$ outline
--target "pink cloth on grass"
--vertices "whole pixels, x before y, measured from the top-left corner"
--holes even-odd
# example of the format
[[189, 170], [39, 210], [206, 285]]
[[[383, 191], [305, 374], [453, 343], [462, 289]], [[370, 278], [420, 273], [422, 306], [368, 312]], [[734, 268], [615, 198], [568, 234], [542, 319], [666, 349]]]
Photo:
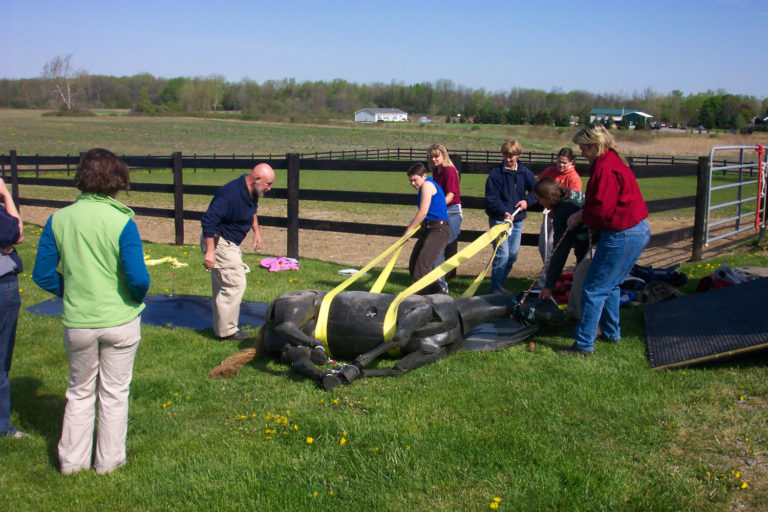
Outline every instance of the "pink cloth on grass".
[[277, 258], [262, 258], [260, 261], [260, 266], [266, 268], [271, 272], [276, 272], [284, 270], [299, 270], [299, 261], [293, 258], [281, 257]]

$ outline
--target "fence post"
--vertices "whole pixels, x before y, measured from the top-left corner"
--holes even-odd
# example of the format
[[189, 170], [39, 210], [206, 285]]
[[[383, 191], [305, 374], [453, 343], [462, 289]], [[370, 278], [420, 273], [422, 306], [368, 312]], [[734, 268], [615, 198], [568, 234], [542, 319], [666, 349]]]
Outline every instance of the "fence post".
[[174, 217], [175, 239], [175, 245], [184, 245], [183, 200], [183, 181], [182, 152], [174, 152], [172, 156], [174, 195]]
[[704, 244], [707, 215], [707, 197], [709, 177], [709, 161], [708, 157], [699, 157], [697, 167], [697, 180], [695, 206], [695, 211], [692, 255], [690, 261], [701, 261]]
[[21, 211], [20, 199], [19, 194], [18, 175], [18, 171], [17, 154], [16, 150], [11, 150], [10, 153], [11, 182], [11, 192], [12, 198], [19, 212]]
[[462, 155], [457, 153], [451, 159], [453, 163], [459, 174], [459, 179], [461, 175], [462, 158]]
[[287, 167], [287, 209], [286, 213], [287, 219], [287, 244], [286, 251], [289, 258], [299, 259], [299, 198], [300, 158], [298, 153], [286, 153]]

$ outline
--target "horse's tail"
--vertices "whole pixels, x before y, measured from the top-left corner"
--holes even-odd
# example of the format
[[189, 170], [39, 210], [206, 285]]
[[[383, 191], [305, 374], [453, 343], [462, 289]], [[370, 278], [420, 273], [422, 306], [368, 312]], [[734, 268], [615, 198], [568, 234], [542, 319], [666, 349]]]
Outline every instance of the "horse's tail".
[[251, 347], [243, 349], [236, 353], [230, 356], [208, 373], [208, 376], [212, 378], [230, 378], [235, 376], [238, 372], [240, 367], [253, 360], [264, 356], [266, 352], [265, 339], [265, 329], [263, 326]]

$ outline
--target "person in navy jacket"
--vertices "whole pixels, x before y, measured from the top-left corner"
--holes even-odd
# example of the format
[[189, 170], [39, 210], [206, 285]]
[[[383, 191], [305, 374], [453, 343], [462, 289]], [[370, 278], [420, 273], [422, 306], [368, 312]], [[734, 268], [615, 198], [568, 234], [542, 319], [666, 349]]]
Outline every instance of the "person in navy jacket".
[[213, 329], [216, 336], [222, 339], [241, 340], [248, 338], [248, 334], [239, 329], [239, 316], [240, 306], [246, 287], [246, 280], [240, 245], [250, 230], [254, 231], [253, 244], [254, 250], [260, 250], [262, 242], [257, 216], [258, 200], [265, 192], [270, 190], [274, 179], [274, 171], [268, 164], [262, 163], [255, 166], [252, 171], [224, 185], [217, 191], [201, 221], [202, 226], [201, 249], [205, 255], [203, 265], [211, 272], [213, 311]]
[[[489, 293], [510, 293], [503, 286], [517, 258], [521, 243], [522, 225], [528, 207], [538, 202], [533, 191], [537, 181], [532, 171], [518, 161], [522, 150], [520, 144], [513, 139], [502, 144], [501, 151], [503, 162], [491, 169], [485, 185], [485, 211], [489, 218], [489, 228], [511, 219], [513, 227], [510, 236], [499, 247], [493, 262]], [[519, 208], [520, 212], [513, 214]]]

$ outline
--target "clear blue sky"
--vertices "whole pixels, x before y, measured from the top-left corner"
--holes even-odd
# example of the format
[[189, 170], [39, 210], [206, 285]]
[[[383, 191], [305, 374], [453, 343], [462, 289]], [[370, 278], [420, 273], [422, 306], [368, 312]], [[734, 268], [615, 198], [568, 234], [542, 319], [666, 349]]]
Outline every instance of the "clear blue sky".
[[721, 89], [734, 93], [768, 98], [768, 0], [631, 0], [523, 1], [390, 0], [266, 1], [131, 0], [0, 0], [0, 78], [39, 78], [44, 64], [57, 55], [73, 54], [72, 63], [91, 74], [121, 76], [147, 72], [159, 77], [222, 75], [229, 81], [294, 78], [298, 81], [342, 79], [356, 83], [395, 82], [409, 84], [449, 79], [458, 85], [495, 91], [523, 88], [631, 95], [649, 88], [664, 95], [677, 88], [685, 94]]

